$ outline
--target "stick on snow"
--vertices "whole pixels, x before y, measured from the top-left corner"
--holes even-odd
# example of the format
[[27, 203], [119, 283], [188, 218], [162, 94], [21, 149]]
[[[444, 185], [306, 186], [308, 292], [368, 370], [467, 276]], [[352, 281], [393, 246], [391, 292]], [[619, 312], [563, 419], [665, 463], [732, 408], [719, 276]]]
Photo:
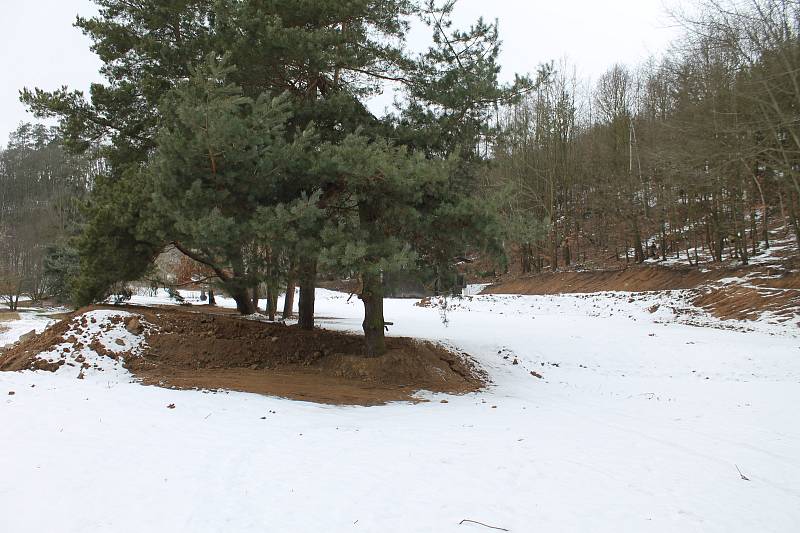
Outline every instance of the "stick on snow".
[[501, 527], [497, 527], [489, 525], [486, 524], [481, 522], [468, 519], [464, 519], [458, 524], [461, 525], [466, 522], [478, 524], [488, 528], [504, 531], [509, 531], [509, 530]]

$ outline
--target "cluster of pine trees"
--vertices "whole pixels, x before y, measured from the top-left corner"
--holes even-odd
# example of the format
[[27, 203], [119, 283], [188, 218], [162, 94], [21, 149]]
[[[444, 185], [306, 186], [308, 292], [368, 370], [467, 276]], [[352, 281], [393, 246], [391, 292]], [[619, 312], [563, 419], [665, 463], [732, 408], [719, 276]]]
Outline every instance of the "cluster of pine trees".
[[751, 0], [726, 2], [710, 1], [697, 7], [696, 14], [681, 16], [687, 33], [661, 61], [653, 60], [635, 70], [616, 64], [588, 88], [565, 66], [546, 65], [542, 70], [543, 82], [520, 103], [502, 112], [498, 122], [505, 135], [494, 147], [494, 164], [487, 176], [486, 187], [500, 199], [510, 233], [506, 238], [519, 256], [519, 270], [528, 272], [580, 263], [599, 264], [678, 258], [695, 265], [705, 257], [718, 262], [730, 259], [743, 263], [770, 246], [769, 229], [788, 221], [787, 231], [800, 236], [800, 184], [800, 4], [784, 0]]
[[[361, 281], [367, 353], [384, 353], [383, 278], [401, 270], [446, 284], [455, 258], [467, 248], [492, 245], [495, 220], [491, 208], [476, 195], [485, 160], [478, 147], [491, 133], [488, 119], [498, 104], [511, 103], [533, 85], [526, 77], [506, 86], [497, 82], [499, 42], [496, 25], [479, 20], [466, 31], [452, 28], [453, 0], [350, 0], [346, 2], [278, 0], [179, 0], [97, 0], [99, 15], [75, 22], [92, 40], [107, 82], [93, 85], [89, 97], [66, 88], [51, 92], [23, 90], [22, 99], [39, 117], [57, 117], [66, 147], [79, 153], [100, 143], [107, 168], [97, 177], [86, 206], [83, 231], [77, 243], [81, 264], [75, 287], [76, 304], [84, 304], [106, 297], [114, 284], [141, 278], [159, 253], [171, 245], [213, 273], [217, 283], [234, 298], [241, 313], [254, 313], [258, 287], [266, 286], [271, 315], [280, 287], [300, 287], [300, 327], [314, 327], [314, 288], [319, 271], [358, 275]], [[402, 102], [386, 118], [373, 115], [365, 103], [390, 81], [403, 90]], [[431, 46], [422, 53], [410, 53], [404, 43], [412, 19], [421, 20], [430, 30]]]

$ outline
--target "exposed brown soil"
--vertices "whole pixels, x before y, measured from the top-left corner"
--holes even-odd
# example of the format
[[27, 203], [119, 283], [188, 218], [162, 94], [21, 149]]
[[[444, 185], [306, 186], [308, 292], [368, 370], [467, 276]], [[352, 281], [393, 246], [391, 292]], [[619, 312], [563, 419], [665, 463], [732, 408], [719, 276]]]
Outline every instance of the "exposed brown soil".
[[788, 320], [793, 318], [800, 313], [800, 276], [796, 273], [785, 273], [779, 277], [763, 278], [756, 277], [749, 280], [746, 285], [735, 284], [705, 287], [698, 290], [698, 296], [693, 300], [693, 304], [703, 308], [720, 318], [742, 320], [754, 320], [767, 311], [779, 317], [784, 317]]
[[715, 281], [735, 274], [733, 270], [721, 269], [703, 272], [695, 268], [671, 268], [658, 266], [640, 265], [618, 270], [570, 271], [532, 275], [501, 282], [484, 290], [484, 294], [532, 294], [587, 293], [603, 291], [629, 291], [633, 292], [667, 290], [688, 289], [696, 288], [711, 281]]
[[[782, 268], [770, 267], [749, 267], [705, 269], [641, 265], [619, 270], [589, 271], [571, 271], [551, 273], [544, 273], [507, 280], [486, 288], [483, 294], [517, 294], [540, 295], [570, 293], [590, 293], [604, 291], [628, 291], [633, 292], [690, 289], [696, 291], [692, 303], [707, 310], [720, 319], [755, 320], [766, 311], [789, 319], [800, 313], [800, 274]], [[745, 284], [723, 284], [717, 283], [725, 277], [748, 277]]]
[[49, 370], [56, 370], [59, 365], [42, 367], [42, 363], [33, 356], [42, 352], [63, 341], [63, 336], [69, 328], [69, 320], [65, 319], [55, 323], [38, 335], [32, 335], [30, 339], [23, 340], [5, 348], [0, 347], [0, 371], [15, 371], [33, 368]]
[[[142, 357], [127, 357], [124, 365], [145, 383], [177, 388], [226, 389], [282, 396], [294, 399], [336, 404], [372, 405], [399, 400], [414, 400], [412, 394], [419, 390], [459, 394], [480, 390], [486, 379], [465, 354], [455, 354], [438, 345], [406, 338], [387, 338], [388, 354], [371, 359], [363, 355], [363, 337], [323, 330], [305, 331], [296, 327], [247, 320], [225, 314], [215, 314], [196, 308], [158, 308], [126, 306], [113, 308], [138, 313], [156, 328], [146, 334], [148, 347]], [[0, 370], [18, 370], [38, 366], [34, 355], [62, 341], [69, 322], [65, 319], [52, 326], [41, 335], [13, 346], [0, 355]]]

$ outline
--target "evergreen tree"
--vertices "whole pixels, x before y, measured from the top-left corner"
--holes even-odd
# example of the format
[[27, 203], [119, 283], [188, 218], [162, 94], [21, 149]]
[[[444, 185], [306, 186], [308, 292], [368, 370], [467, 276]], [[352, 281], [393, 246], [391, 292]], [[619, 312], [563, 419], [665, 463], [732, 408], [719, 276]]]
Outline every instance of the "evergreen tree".
[[[84, 274], [83, 278], [95, 278], [98, 286], [82, 292], [87, 297], [98, 297], [103, 291], [98, 287], [114, 278], [123, 281], [142, 274], [163, 243], [135, 230], [136, 224], [123, 227], [107, 217], [103, 202], [115, 199], [127, 206], [147, 207], [135, 197], [144, 184], [132, 183], [142, 178], [138, 171], [156, 145], [155, 135], [164, 120], [159, 111], [162, 98], [190, 73], [191, 66], [211, 52], [227, 52], [230, 64], [239, 67], [228, 79], [242, 88], [243, 95], [255, 99], [264, 93], [288, 93], [295, 102], [293, 125], [302, 130], [314, 121], [323, 140], [339, 139], [361, 127], [376, 127], [377, 121], [365, 108], [363, 100], [381, 90], [380, 81], [394, 77], [409, 65], [402, 48], [407, 25], [403, 18], [415, 9], [410, 0], [357, 0], [345, 2], [280, 0], [228, 2], [219, 0], [185, 0], [165, 3], [159, 0], [95, 0], [101, 9], [95, 18], [77, 18], [76, 25], [93, 40], [93, 49], [103, 62], [102, 72], [109, 81], [91, 86], [89, 102], [82, 93], [65, 87], [55, 91], [23, 90], [22, 99], [39, 116], [59, 118], [61, 131], [71, 148], [80, 152], [94, 142], [103, 141], [109, 165], [108, 174], [89, 205], [87, 236], [102, 243], [113, 243], [116, 249], [88, 242], [81, 246], [82, 263], [88, 267], [108, 261], [106, 268]], [[301, 326], [313, 328], [313, 295], [317, 265], [313, 256], [298, 258], [301, 290]], [[308, 197], [318, 185], [306, 180], [298, 183]], [[126, 258], [145, 257], [144, 261], [115, 261], [109, 257], [113, 252]], [[128, 221], [139, 216], [131, 212], [122, 217]]]
[[283, 97], [273, 98], [265, 94], [256, 99], [243, 96], [241, 88], [225, 81], [234, 69], [210, 57], [205, 64], [196, 70], [191, 79], [170, 92], [162, 105], [167, 124], [157, 136], [157, 149], [143, 173], [150, 197], [139, 225], [139, 232], [172, 244], [186, 255], [211, 268], [227, 291], [236, 301], [238, 310], [248, 315], [256, 311], [248, 290], [263, 281], [263, 270], [270, 266], [257, 238], [256, 216], [259, 208], [294, 199], [296, 184], [310, 166], [312, 134], [288, 135], [287, 123], [292, 115], [290, 99]]
[[363, 325], [368, 356], [379, 356], [385, 352], [384, 334], [386, 326], [383, 309], [384, 287], [383, 278], [398, 272], [450, 266], [457, 246], [478, 241], [481, 234], [492, 232], [491, 215], [463, 197], [451, 184], [452, 167], [459, 163], [455, 157], [447, 160], [427, 158], [420, 152], [413, 153], [403, 146], [398, 147], [383, 139], [371, 140], [359, 133], [347, 137], [341, 144], [327, 146], [321, 158], [338, 186], [329, 189], [321, 203], [335, 222], [324, 229], [323, 238], [325, 245], [322, 262], [345, 272], [358, 272], [362, 283], [360, 298], [364, 305], [365, 315]]

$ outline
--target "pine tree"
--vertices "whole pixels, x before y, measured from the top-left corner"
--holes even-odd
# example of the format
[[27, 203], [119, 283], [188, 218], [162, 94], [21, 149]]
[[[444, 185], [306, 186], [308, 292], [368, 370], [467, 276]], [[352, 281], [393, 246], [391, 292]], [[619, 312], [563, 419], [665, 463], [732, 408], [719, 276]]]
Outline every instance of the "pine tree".
[[[156, 146], [156, 133], [164, 123], [160, 103], [167, 93], [190, 74], [191, 65], [210, 53], [227, 53], [229, 64], [239, 67], [227, 80], [241, 87], [244, 96], [256, 99], [263, 93], [288, 94], [296, 105], [292, 131], [303, 130], [313, 121], [321, 138], [328, 140], [340, 139], [360, 127], [377, 127], [378, 121], [365, 109], [364, 99], [381, 90], [380, 80], [396, 78], [410, 64], [401, 45], [408, 25], [403, 19], [415, 9], [410, 0], [359, 0], [344, 2], [317, 0], [299, 3], [293, 0], [225, 2], [212, 0], [188, 0], [167, 3], [157, 0], [95, 0], [101, 10], [95, 18], [77, 18], [76, 25], [93, 40], [93, 49], [103, 62], [102, 72], [109, 81], [91, 86], [89, 102], [82, 93], [64, 87], [56, 91], [24, 90], [21, 98], [38, 116], [59, 118], [61, 130], [72, 150], [81, 151], [94, 142], [103, 141], [109, 165], [108, 174], [89, 204], [87, 235], [101, 243], [112, 243], [116, 248], [90, 243], [81, 246], [81, 255], [98, 254], [82, 259], [87, 268], [98, 265], [97, 271], [87, 271], [84, 279], [96, 278], [97, 287], [83, 291], [86, 298], [100, 296], [99, 286], [115, 278], [120, 281], [138, 278], [165, 244], [147, 233], [136, 232], [134, 223], [125, 229], [108, 216], [102, 203], [116, 198], [127, 207], [136, 206], [135, 193], [142, 188], [138, 169]], [[296, 258], [301, 290], [301, 326], [313, 328], [313, 298], [317, 262], [313, 254]], [[308, 197], [319, 184], [298, 179], [298, 186]], [[117, 262], [109, 257], [114, 253], [130, 259], [139, 255], [146, 260]], [[129, 221], [139, 215], [127, 212], [123, 219]]]
[[212, 269], [226, 290], [235, 300], [239, 311], [247, 315], [256, 311], [248, 290], [264, 280], [263, 271], [271, 266], [258, 241], [256, 217], [260, 208], [293, 199], [296, 178], [310, 166], [312, 139], [311, 131], [300, 135], [290, 135], [286, 127], [292, 114], [290, 99], [265, 94], [255, 99], [243, 96], [241, 88], [226, 81], [233, 68], [209, 56], [206, 63], [195, 71], [189, 81], [169, 93], [162, 106], [166, 124], [157, 137], [157, 150], [144, 171], [144, 178], [150, 197], [139, 226], [139, 233], [154, 235], [163, 242], [170, 242], [186, 255]]
[[455, 249], [466, 242], [476, 242], [482, 233], [491, 231], [491, 216], [457, 192], [450, 177], [458, 159], [431, 159], [418, 152], [413, 153], [403, 146], [398, 147], [383, 139], [371, 140], [363, 135], [355, 134], [347, 137], [341, 144], [327, 146], [321, 157], [336, 183], [322, 198], [321, 203], [335, 223], [324, 228], [323, 263], [344, 272], [359, 272], [362, 284], [360, 296], [364, 306], [363, 328], [366, 340], [366, 350], [369, 357], [385, 354], [384, 277], [403, 271], [445, 266], [452, 262]]

